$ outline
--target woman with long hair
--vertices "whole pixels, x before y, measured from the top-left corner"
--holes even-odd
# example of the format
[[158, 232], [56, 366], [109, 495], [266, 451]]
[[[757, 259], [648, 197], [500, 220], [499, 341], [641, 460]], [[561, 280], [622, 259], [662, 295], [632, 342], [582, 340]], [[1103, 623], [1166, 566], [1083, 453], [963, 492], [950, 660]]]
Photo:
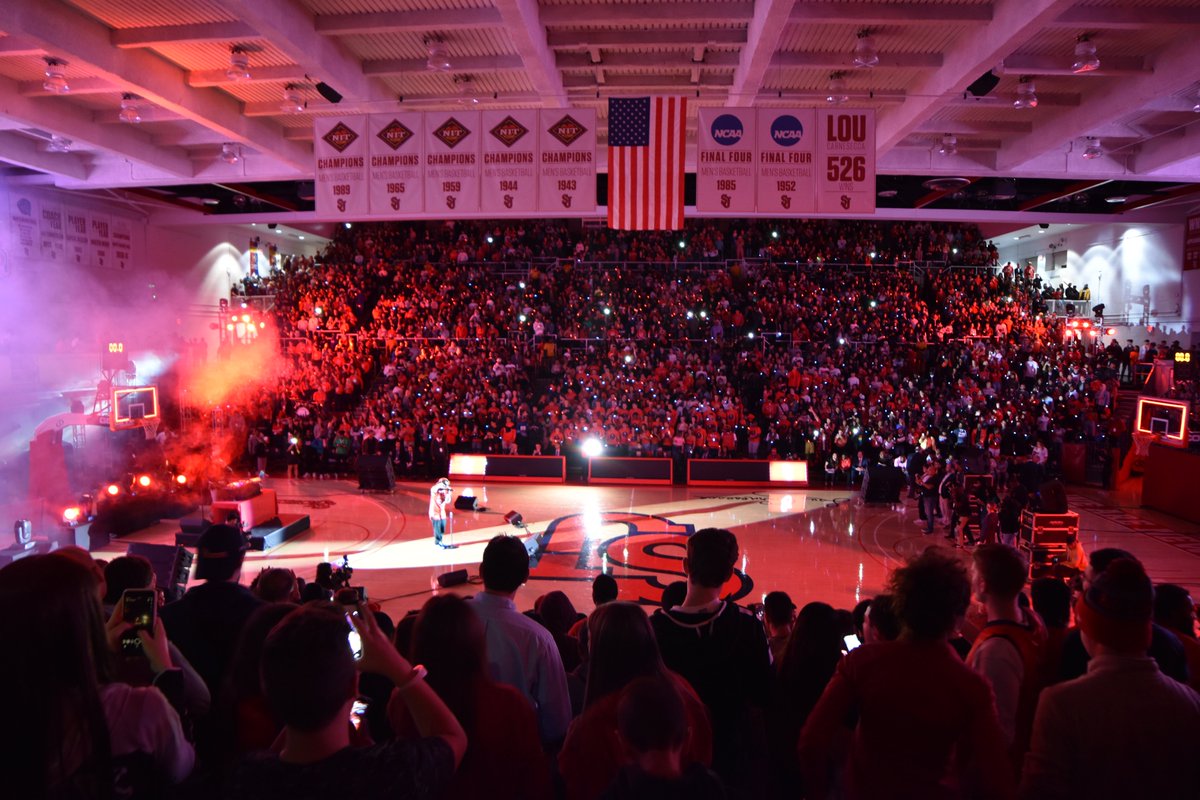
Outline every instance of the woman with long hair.
[[[411, 661], [426, 667], [428, 684], [451, 710], [468, 735], [468, 749], [445, 798], [449, 800], [473, 800], [482, 796], [494, 800], [548, 800], [551, 796], [549, 766], [541, 749], [535, 713], [528, 700], [515, 688], [492, 681], [488, 676], [485, 637], [482, 623], [468, 602], [454, 594], [430, 598], [417, 617], [411, 640]], [[398, 738], [417, 738], [417, 728], [397, 691], [388, 703], [388, 719]]]
[[559, 768], [566, 786], [568, 800], [594, 800], [606, 789], [629, 759], [617, 736], [617, 711], [623, 689], [639, 677], [661, 678], [673, 686], [683, 701], [690, 731], [682, 753], [683, 766], [697, 762], [710, 766], [712, 757], [712, 731], [706, 708], [687, 681], [667, 668], [663, 662], [649, 619], [641, 606], [627, 602], [611, 602], [597, 608], [589, 619], [589, 661], [583, 713], [572, 723], [558, 759]]
[[[107, 626], [103, 620], [96, 572], [67, 557], [53, 554], [22, 559], [0, 570], [0, 639], [5, 655], [0, 660], [0, 686], [5, 686], [4, 724], [0, 726], [0, 767], [6, 796], [39, 800], [43, 798], [150, 798], [163, 796], [166, 786], [183, 780], [191, 772], [195, 754], [183, 734], [179, 718], [162, 693], [154, 687], [137, 688], [114, 681], [112, 649], [128, 626], [121, 621], [121, 603]], [[156, 673], [170, 669], [170, 658], [161, 620], [153, 631], [139, 634], [147, 655]]]

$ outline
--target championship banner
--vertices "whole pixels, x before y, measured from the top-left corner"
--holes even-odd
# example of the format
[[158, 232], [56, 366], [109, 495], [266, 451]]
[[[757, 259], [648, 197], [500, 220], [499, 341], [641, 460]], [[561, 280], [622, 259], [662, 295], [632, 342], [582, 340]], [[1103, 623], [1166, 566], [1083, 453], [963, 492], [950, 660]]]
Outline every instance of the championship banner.
[[423, 177], [423, 115], [419, 112], [400, 112], [393, 114], [369, 116], [369, 202], [371, 215], [417, 215], [423, 211], [424, 182]]
[[697, 144], [696, 185], [696, 207], [699, 212], [732, 212], [750, 214], [755, 211], [756, 194], [755, 167], [755, 110], [746, 108], [725, 109], [700, 107]]
[[88, 213], [88, 245], [91, 265], [100, 268], [111, 269], [113, 265], [111, 254], [111, 218], [107, 215]]
[[541, 213], [553, 215], [571, 215], [595, 213], [596, 207], [596, 113], [594, 109], [541, 109], [537, 128], [540, 147], [538, 208]]
[[46, 261], [65, 262], [66, 258], [66, 247], [64, 223], [64, 212], [62, 204], [40, 200], [37, 209], [39, 216], [39, 246], [41, 258]]
[[876, 180], [875, 117], [873, 109], [823, 109], [818, 112], [817, 139], [817, 213], [862, 215], [875, 213], [876, 207]]
[[10, 196], [10, 216], [12, 235], [11, 257], [25, 261], [37, 258], [39, 246], [38, 225], [34, 200], [31, 196], [14, 191]]
[[756, 115], [757, 167], [757, 212], [763, 215], [801, 215], [811, 213], [816, 209], [814, 168], [815, 132], [816, 111], [812, 109], [777, 109], [759, 108]]
[[483, 137], [480, 125], [480, 114], [476, 111], [452, 111], [448, 112], [430, 112], [425, 115], [425, 213], [436, 215], [443, 214], [450, 217], [478, 212], [480, 207], [480, 154]]
[[66, 225], [66, 232], [65, 236], [68, 262], [76, 266], [90, 266], [89, 233], [89, 227], [87, 214], [81, 210], [66, 207], [65, 211]]
[[538, 113], [536, 109], [519, 110], [486, 110], [482, 115], [483, 162], [481, 192], [481, 210], [488, 213], [504, 213], [513, 211], [531, 213], [537, 210], [538, 167], [537, 160], [537, 135]]
[[1187, 271], [1200, 269], [1200, 215], [1191, 215], [1186, 220], [1182, 271]]
[[315, 179], [315, 208], [318, 213], [337, 218], [356, 219], [369, 214], [369, 201], [367, 185], [368, 128], [366, 115], [319, 117], [314, 123], [314, 154], [316, 158]]
[[132, 267], [132, 250], [133, 224], [129, 219], [113, 216], [111, 222], [111, 255], [114, 269], [125, 271]]

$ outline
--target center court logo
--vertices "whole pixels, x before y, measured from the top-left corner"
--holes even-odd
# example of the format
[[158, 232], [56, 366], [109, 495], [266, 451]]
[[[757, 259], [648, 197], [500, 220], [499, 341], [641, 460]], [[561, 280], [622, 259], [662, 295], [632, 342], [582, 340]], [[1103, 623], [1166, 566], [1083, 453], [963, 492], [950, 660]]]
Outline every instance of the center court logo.
[[791, 115], [781, 115], [772, 122], [770, 129], [771, 138], [778, 146], [791, 147], [801, 140], [804, 135], [803, 125], [797, 118]]
[[737, 144], [742, 138], [744, 134], [744, 128], [741, 121], [737, 116], [730, 114], [722, 114], [713, 121], [710, 130], [712, 138], [717, 144], [724, 146], [731, 146]]

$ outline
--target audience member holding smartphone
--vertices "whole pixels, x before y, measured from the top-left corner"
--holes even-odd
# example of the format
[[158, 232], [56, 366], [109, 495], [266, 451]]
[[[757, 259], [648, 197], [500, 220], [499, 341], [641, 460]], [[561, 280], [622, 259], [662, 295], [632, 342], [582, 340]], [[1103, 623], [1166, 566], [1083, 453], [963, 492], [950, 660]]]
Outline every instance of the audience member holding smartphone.
[[[106, 626], [102, 618], [97, 571], [61, 554], [27, 557], [0, 570], [0, 605], [11, 612], [0, 615], [0, 640], [9, 645], [0, 661], [0, 685], [5, 686], [5, 724], [0, 726], [0, 770], [4, 776], [4, 794], [16, 798], [65, 797], [157, 797], [189, 775], [194, 763], [194, 750], [185, 738], [178, 715], [159, 690], [152, 687], [135, 687], [114, 680], [114, 651], [128, 627], [120, 605]], [[172, 669], [167, 639], [159, 619], [152, 629], [138, 632], [147, 659], [157, 673]]]

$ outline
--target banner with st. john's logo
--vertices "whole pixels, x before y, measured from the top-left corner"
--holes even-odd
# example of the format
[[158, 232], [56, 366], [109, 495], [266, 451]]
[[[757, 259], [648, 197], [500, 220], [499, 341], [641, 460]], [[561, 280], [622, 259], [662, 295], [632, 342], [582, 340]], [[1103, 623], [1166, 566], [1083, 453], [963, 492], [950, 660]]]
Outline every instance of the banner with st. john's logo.
[[504, 214], [508, 212], [534, 213], [537, 208], [538, 169], [537, 160], [537, 129], [538, 113], [536, 109], [486, 110], [482, 113], [483, 148], [481, 210], [488, 213]]
[[449, 217], [476, 212], [480, 209], [480, 184], [482, 133], [479, 112], [470, 109], [427, 113], [425, 117], [425, 213]]
[[544, 215], [577, 216], [594, 213], [596, 209], [596, 113], [594, 109], [543, 109], [539, 112], [538, 141], [540, 147], [538, 208]]
[[420, 112], [398, 112], [393, 114], [373, 115], [369, 118], [369, 186], [370, 208], [372, 214], [417, 215], [424, 210], [424, 115]]
[[315, 182], [315, 203], [317, 212], [336, 218], [354, 219], [368, 214], [370, 208], [367, 183], [368, 132], [367, 117], [363, 115], [320, 117], [314, 123], [314, 153], [316, 157]]

